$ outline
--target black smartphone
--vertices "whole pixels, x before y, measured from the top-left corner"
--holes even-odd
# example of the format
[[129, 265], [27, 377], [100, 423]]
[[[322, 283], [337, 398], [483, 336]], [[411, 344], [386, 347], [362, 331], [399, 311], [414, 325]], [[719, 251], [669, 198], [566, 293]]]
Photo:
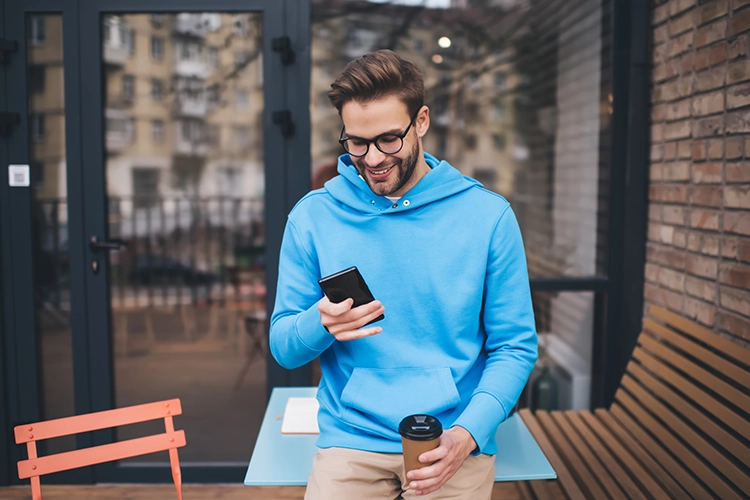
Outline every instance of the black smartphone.
[[[364, 279], [355, 265], [349, 268], [319, 279], [318, 282], [325, 294], [331, 302], [338, 303], [343, 301], [348, 298], [352, 298], [354, 302], [352, 307], [356, 307], [371, 302], [375, 300]], [[384, 319], [384, 315], [379, 316], [368, 323], [369, 324]]]

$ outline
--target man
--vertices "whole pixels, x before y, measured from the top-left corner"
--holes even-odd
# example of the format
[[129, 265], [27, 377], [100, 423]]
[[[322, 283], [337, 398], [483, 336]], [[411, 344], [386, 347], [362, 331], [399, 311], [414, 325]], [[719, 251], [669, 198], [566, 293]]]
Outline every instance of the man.
[[[537, 358], [537, 342], [523, 244], [515, 216], [505, 200], [423, 151], [422, 139], [430, 126], [429, 110], [423, 103], [423, 77], [417, 66], [384, 49], [352, 61], [332, 85], [328, 96], [343, 120], [340, 142], [347, 153], [339, 157], [337, 176], [302, 199], [290, 213], [281, 248], [278, 287], [270, 334], [270, 348], [275, 358], [286, 368], [298, 367], [320, 356], [322, 376], [317, 397], [320, 403], [318, 448], [305, 499], [312, 500], [427, 497], [432, 498], [490, 499], [494, 476], [495, 430], [513, 408]], [[420, 461], [436, 463], [404, 474], [398, 425], [405, 416], [420, 413], [437, 417], [445, 429], [438, 448], [420, 455]], [[377, 300], [352, 309], [352, 299], [335, 304], [322, 294], [317, 279], [356, 265]], [[368, 325], [383, 313], [386, 319]]]

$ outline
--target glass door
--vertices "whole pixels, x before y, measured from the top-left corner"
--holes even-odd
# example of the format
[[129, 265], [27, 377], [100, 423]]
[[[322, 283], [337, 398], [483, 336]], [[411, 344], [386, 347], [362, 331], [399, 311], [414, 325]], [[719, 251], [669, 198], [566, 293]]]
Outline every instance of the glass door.
[[[85, 216], [92, 404], [96, 407], [119, 407], [179, 397], [184, 411], [175, 424], [185, 430], [189, 444], [179, 454], [186, 481], [240, 481], [246, 469], [266, 406], [268, 386], [284, 384], [268, 376], [267, 318], [275, 272], [267, 256], [277, 252], [280, 230], [288, 208], [268, 201], [287, 199], [285, 153], [300, 136], [290, 132], [295, 111], [288, 106], [287, 82], [291, 68], [305, 63], [295, 58], [290, 38], [286, 38], [283, 9], [294, 10], [284, 2], [259, 1], [185, 2], [177, 9], [172, 1], [130, 3], [125, 12], [120, 1], [91, 1], [82, 3], [82, 25], [97, 27], [82, 34], [82, 92], [90, 99], [82, 117], [82, 129], [92, 131], [84, 150], [85, 206]], [[168, 473], [168, 455], [156, 454], [97, 468], [97, 481], [136, 481]], [[96, 443], [144, 435], [151, 426], [145, 424], [94, 437]]]

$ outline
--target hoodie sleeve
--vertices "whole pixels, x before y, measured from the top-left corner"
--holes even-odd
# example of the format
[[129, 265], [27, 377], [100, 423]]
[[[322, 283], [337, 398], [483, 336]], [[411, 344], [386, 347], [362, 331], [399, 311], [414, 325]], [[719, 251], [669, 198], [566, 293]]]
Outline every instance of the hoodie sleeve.
[[288, 220], [283, 237], [280, 253], [278, 279], [274, 311], [271, 318], [269, 342], [271, 353], [281, 366], [288, 369], [296, 368], [313, 360], [334, 342], [334, 336], [327, 332], [321, 323], [317, 304], [323, 295], [317, 283], [319, 276], [317, 261], [304, 246], [302, 238], [291, 220]]
[[521, 233], [513, 211], [508, 206], [497, 222], [490, 248], [486, 276], [482, 319], [486, 333], [485, 349], [488, 357], [483, 374], [468, 406], [454, 423], [470, 432], [479, 447], [473, 453], [479, 454], [494, 438], [497, 426], [505, 420], [520, 396], [537, 358], [537, 338], [526, 261]]

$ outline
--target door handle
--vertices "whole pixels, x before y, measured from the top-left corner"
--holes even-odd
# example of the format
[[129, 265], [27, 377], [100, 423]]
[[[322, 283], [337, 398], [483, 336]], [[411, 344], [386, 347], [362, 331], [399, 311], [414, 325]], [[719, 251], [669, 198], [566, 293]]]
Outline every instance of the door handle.
[[119, 250], [123, 247], [127, 246], [129, 244], [125, 241], [120, 239], [114, 239], [107, 241], [99, 241], [96, 236], [92, 236], [90, 240], [89, 245], [91, 251], [110, 251]]

